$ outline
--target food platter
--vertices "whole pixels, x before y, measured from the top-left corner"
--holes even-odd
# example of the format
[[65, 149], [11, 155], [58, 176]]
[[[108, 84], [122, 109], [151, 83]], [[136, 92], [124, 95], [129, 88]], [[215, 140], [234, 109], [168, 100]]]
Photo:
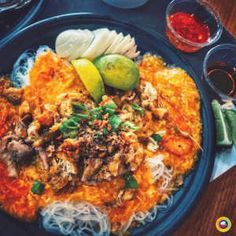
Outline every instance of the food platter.
[[[148, 52], [160, 55], [169, 64], [183, 68], [194, 80], [200, 93], [201, 101], [201, 116], [203, 125], [202, 136], [202, 147], [204, 151], [199, 154], [199, 159], [194, 168], [186, 178], [184, 184], [174, 195], [173, 203], [167, 211], [159, 213], [156, 220], [149, 224], [138, 228], [133, 231], [133, 235], [166, 235], [176, 227], [177, 227], [191, 209], [196, 206], [196, 202], [202, 191], [209, 180], [214, 159], [214, 145], [213, 141], [214, 133], [213, 119], [208, 99], [199, 79], [192, 69], [184, 59], [178, 56], [161, 35], [154, 36], [134, 26], [108, 18], [96, 15], [88, 14], [68, 14], [47, 19], [32, 25], [16, 33], [9, 41], [4, 44], [0, 50], [1, 73], [8, 73], [12, 70], [12, 66], [19, 55], [27, 49], [37, 49], [39, 45], [47, 45], [54, 49], [55, 37], [64, 30], [71, 28], [82, 28], [91, 30], [105, 27], [116, 30], [125, 34], [130, 34], [135, 38], [141, 54]], [[31, 225], [32, 232], [38, 232], [38, 226]], [[15, 220], [11, 219], [12, 225]], [[21, 225], [18, 221], [17, 225]]]

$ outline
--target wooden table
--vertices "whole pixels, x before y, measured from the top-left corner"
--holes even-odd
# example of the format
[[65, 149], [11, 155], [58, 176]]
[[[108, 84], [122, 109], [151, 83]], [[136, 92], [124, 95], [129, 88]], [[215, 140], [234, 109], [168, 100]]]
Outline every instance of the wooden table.
[[222, 22], [225, 27], [232, 35], [236, 36], [236, 0], [201, 0], [202, 2], [206, 2], [214, 8], [219, 14], [221, 18]]
[[[194, 210], [192, 211], [184, 222], [172, 236], [229, 236], [236, 236], [236, 166], [235, 166], [218, 178], [209, 184], [205, 192], [201, 197]], [[216, 230], [215, 223], [217, 219], [222, 216], [226, 216], [232, 221], [232, 226], [231, 230], [227, 233], [221, 233]]]

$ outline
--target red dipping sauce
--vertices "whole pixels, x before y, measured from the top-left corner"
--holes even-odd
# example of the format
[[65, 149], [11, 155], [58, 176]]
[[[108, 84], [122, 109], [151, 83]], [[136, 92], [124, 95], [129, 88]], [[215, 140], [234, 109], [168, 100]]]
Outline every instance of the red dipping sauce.
[[167, 35], [171, 43], [177, 48], [185, 52], [193, 52], [197, 51], [201, 48], [203, 47], [200, 45], [205, 43], [209, 40], [210, 36], [210, 31], [208, 25], [203, 22], [193, 15], [185, 12], [178, 12], [171, 14], [168, 18], [169, 27], [167, 29]]

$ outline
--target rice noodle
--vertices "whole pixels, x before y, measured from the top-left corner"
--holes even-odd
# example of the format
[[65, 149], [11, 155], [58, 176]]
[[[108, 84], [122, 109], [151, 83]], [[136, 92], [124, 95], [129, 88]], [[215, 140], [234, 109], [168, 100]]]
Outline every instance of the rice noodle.
[[172, 205], [173, 203], [173, 195], [170, 196], [166, 195], [167, 199], [164, 204], [160, 205], [157, 205], [150, 210], [146, 212], [138, 212], [131, 216], [129, 220], [122, 226], [122, 231], [123, 233], [127, 231], [133, 222], [135, 222], [141, 225], [145, 225], [146, 223], [150, 223], [154, 221], [157, 217], [159, 215], [157, 214], [162, 212], [163, 213], [168, 211]]
[[67, 202], [62, 202], [58, 201], [50, 204], [45, 208], [41, 211], [42, 219], [42, 224], [45, 229], [50, 232], [63, 235], [78, 236], [78, 235], [83, 236], [91, 235], [102, 236], [110, 235], [110, 224], [107, 216], [96, 207], [86, 202], [73, 203]]
[[172, 179], [173, 169], [171, 168], [167, 168], [164, 163], [163, 160], [164, 156], [161, 154], [160, 154], [153, 157], [147, 159], [147, 162], [150, 168], [154, 182], [161, 179], [162, 180], [161, 185], [159, 189], [163, 192], [167, 190], [170, 184]]
[[154, 221], [156, 219], [158, 212], [164, 212], [168, 210], [171, 206], [173, 202], [173, 197], [172, 195], [170, 196], [164, 192], [175, 190], [173, 189], [175, 188], [170, 188], [170, 184], [172, 179], [173, 170], [171, 167], [170, 169], [166, 167], [163, 161], [164, 155], [160, 154], [153, 157], [147, 159], [147, 163], [150, 168], [154, 182], [158, 180], [162, 180], [159, 190], [163, 192], [163, 194], [166, 194], [166, 199], [167, 199], [164, 204], [155, 206], [150, 210], [146, 212], [137, 212], [131, 216], [129, 220], [122, 226], [122, 232], [126, 232], [129, 228], [133, 222], [137, 222], [138, 224], [145, 225], [146, 223], [150, 223]]
[[51, 49], [47, 46], [40, 46], [36, 52], [36, 53], [32, 50], [27, 50], [20, 55], [14, 65], [13, 68], [12, 72], [10, 76], [10, 79], [15, 87], [20, 88], [25, 86], [29, 84], [29, 71], [33, 68], [35, 60], [39, 55]]

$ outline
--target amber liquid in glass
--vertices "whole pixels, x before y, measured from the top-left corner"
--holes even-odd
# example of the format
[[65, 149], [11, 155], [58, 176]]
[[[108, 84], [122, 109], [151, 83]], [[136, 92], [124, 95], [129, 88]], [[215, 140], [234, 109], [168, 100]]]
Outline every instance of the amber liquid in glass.
[[208, 68], [208, 75], [209, 79], [214, 86], [223, 93], [228, 96], [234, 98], [236, 98], [236, 67], [233, 68], [227, 65], [222, 63], [223, 64], [217, 64], [212, 66]]

